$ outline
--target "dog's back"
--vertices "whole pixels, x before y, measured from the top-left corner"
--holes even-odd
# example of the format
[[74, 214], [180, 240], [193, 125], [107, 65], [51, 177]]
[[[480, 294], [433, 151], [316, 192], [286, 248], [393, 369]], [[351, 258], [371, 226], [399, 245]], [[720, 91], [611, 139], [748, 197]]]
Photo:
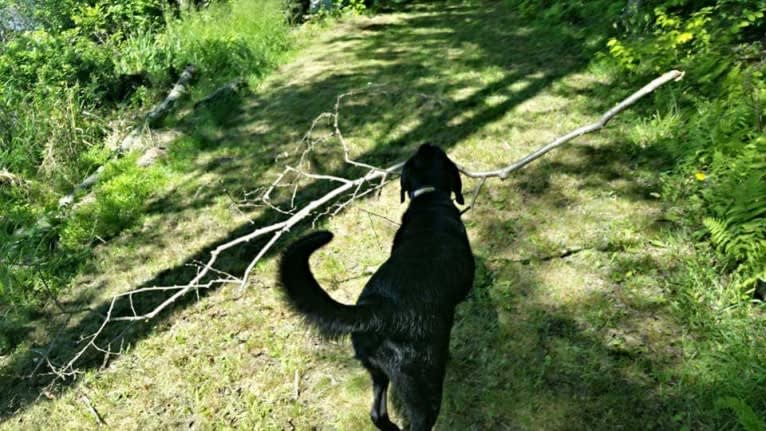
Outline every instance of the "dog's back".
[[474, 262], [467, 236], [457, 209], [445, 193], [435, 191], [421, 196], [412, 202], [403, 217], [402, 224], [395, 237], [390, 257], [371, 278], [361, 293], [358, 303], [393, 303], [400, 311], [411, 310], [425, 314], [439, 314], [451, 309], [465, 298], [473, 283]]

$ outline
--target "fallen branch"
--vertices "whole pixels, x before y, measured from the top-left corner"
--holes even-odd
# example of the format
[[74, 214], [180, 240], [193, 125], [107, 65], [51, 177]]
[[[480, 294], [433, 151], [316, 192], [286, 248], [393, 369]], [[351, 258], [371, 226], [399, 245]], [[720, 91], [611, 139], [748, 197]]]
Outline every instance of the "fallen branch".
[[[101, 348], [97, 343], [109, 323], [121, 321], [133, 322], [150, 320], [191, 291], [226, 284], [236, 284], [244, 288], [255, 266], [285, 233], [313, 215], [315, 220], [325, 215], [334, 215], [359, 198], [382, 188], [391, 177], [401, 169], [403, 162], [394, 164], [386, 168], [380, 168], [351, 159], [348, 145], [341, 132], [339, 121], [340, 109], [343, 99], [364, 92], [384, 92], [382, 85], [343, 93], [337, 97], [333, 112], [322, 113], [313, 122], [302, 142], [306, 145], [294, 166], [286, 166], [271, 185], [261, 190], [259, 197], [252, 202], [287, 216], [283, 221], [258, 228], [249, 233], [215, 247], [206, 263], [199, 265], [197, 274], [187, 284], [174, 286], [157, 286], [145, 287], [118, 294], [113, 297], [98, 329], [82, 339], [87, 342], [66, 364], [56, 367], [46, 358], [47, 364], [58, 378], [64, 378], [78, 374], [76, 366], [81, 357], [91, 349], [111, 355], [111, 350]], [[505, 168], [484, 172], [474, 172], [461, 168], [465, 175], [481, 180], [473, 195], [471, 207], [475, 202], [481, 187], [488, 178], [495, 177], [505, 179], [509, 173], [521, 168], [551, 150], [575, 138], [602, 128], [611, 118], [660, 86], [672, 80], [679, 80], [684, 74], [677, 71], [670, 71], [627, 98], [606, 113], [596, 122], [569, 133]], [[364, 168], [366, 172], [354, 179], [310, 172], [307, 155], [319, 144], [327, 141], [331, 137], [337, 137], [343, 149], [345, 163], [356, 168]], [[220, 271], [214, 267], [221, 253], [267, 235], [271, 236], [251, 260], [240, 277]], [[336, 187], [323, 195], [301, 206], [296, 204], [296, 197], [301, 181], [306, 179], [339, 183]], [[148, 312], [138, 313], [133, 306], [132, 296], [155, 291], [176, 291], [172, 295]], [[314, 140], [312, 133], [321, 120], [329, 120], [333, 130], [332, 135]], [[280, 189], [290, 189], [289, 204], [286, 208], [273, 204], [271, 194]], [[116, 301], [126, 297], [130, 302], [131, 314], [122, 316], [113, 315]], [[222, 275], [222, 278], [201, 282], [210, 274]], [[569, 255], [580, 250], [572, 250]]]
[[164, 100], [147, 114], [144, 119], [144, 124], [151, 125], [165, 117], [173, 108], [178, 100], [180, 100], [188, 91], [186, 85], [190, 83], [197, 71], [196, 67], [192, 65], [187, 65], [181, 74], [178, 80]]
[[247, 88], [247, 81], [242, 78], [238, 78], [223, 85], [215, 90], [207, 96], [200, 100], [194, 103], [194, 108], [196, 109], [217, 100], [239, 92], [243, 88]]
[[[193, 78], [196, 72], [196, 68], [190, 64], [183, 71], [177, 81], [163, 101], [150, 110], [143, 118], [121, 141], [109, 156], [107, 160], [119, 158], [136, 147], [142, 142], [142, 138], [150, 126], [166, 116], [173, 108], [180, 99], [188, 92], [187, 87], [190, 82]], [[67, 195], [59, 199], [59, 207], [66, 207], [74, 203], [75, 196], [78, 192], [89, 189], [99, 181], [104, 171], [104, 166], [102, 165], [93, 173], [87, 177], [79, 184]]]
[[657, 78], [637, 91], [602, 115], [599, 120], [591, 124], [580, 127], [567, 134], [556, 139], [550, 143], [517, 161], [503, 168], [495, 170], [483, 172], [473, 172], [461, 166], [460, 169], [464, 175], [474, 178], [482, 178], [497, 177], [501, 179], [507, 178], [510, 173], [522, 168], [533, 161], [550, 151], [578, 137], [601, 129], [615, 116], [628, 107], [632, 105], [640, 99], [670, 81], [677, 81], [683, 78], [684, 73], [677, 70], [672, 70]]
[[101, 415], [97, 410], [88, 396], [83, 392], [81, 392], [81, 400], [85, 405], [96, 420], [99, 426], [107, 426], [107, 424]]

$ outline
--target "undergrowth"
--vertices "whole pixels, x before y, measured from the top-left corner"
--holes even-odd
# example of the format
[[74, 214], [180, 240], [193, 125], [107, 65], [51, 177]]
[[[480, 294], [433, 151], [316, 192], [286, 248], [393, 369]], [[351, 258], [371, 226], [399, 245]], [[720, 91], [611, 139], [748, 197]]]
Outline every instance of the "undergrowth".
[[[124, 135], [124, 124], [162, 99], [185, 66], [192, 63], [198, 70], [191, 97], [203, 96], [230, 79], [243, 78], [254, 84], [282, 61], [292, 42], [279, 0], [214, 2], [202, 10], [168, 10], [168, 2], [157, 0], [42, 1], [35, 3], [0, 0], [0, 12], [16, 14], [24, 25], [3, 29], [0, 51], [0, 236], [0, 310], [7, 324], [0, 328], [0, 354], [13, 347], [14, 337], [7, 335], [68, 287], [71, 279], [88, 260], [93, 248], [140, 222], [151, 195], [165, 183], [169, 168], [161, 164], [147, 169], [136, 167], [137, 155], [110, 161], [113, 150], [109, 141]], [[106, 172], [102, 181], [72, 209], [59, 209], [57, 201], [103, 164]]]
[[574, 2], [546, 1], [543, 9], [536, 1], [508, 1], [530, 19], [606, 35], [605, 47], [592, 64], [630, 87], [641, 84], [672, 68], [685, 71], [685, 78], [671, 91], [655, 93], [652, 105], [656, 110], [649, 120], [637, 123], [629, 133], [626, 151], [660, 161], [658, 174], [665, 211], [664, 218], [672, 223], [675, 232], [670, 242], [690, 244], [693, 250], [663, 282], [670, 293], [675, 312], [694, 335], [687, 345], [688, 374], [683, 375], [687, 383], [705, 382], [700, 386], [717, 388], [716, 393], [695, 393], [702, 410], [716, 416], [727, 408], [736, 413], [739, 423], [747, 429], [763, 429], [751, 424], [764, 422], [762, 399], [740, 395], [757, 394], [765, 382], [762, 354], [765, 345], [760, 305], [766, 292], [766, 140], [763, 136], [766, 93], [764, 43], [766, 1], [712, 1], [659, 0], [644, 2]]

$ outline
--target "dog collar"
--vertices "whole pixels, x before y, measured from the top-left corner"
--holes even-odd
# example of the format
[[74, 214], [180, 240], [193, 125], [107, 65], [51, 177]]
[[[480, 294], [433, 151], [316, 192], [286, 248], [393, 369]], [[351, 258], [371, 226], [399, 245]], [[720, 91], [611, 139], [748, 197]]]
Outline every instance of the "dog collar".
[[428, 187], [423, 187], [416, 190], [411, 193], [411, 195], [410, 199], [413, 199], [423, 194], [435, 191], [435, 187], [431, 186], [426, 186]]

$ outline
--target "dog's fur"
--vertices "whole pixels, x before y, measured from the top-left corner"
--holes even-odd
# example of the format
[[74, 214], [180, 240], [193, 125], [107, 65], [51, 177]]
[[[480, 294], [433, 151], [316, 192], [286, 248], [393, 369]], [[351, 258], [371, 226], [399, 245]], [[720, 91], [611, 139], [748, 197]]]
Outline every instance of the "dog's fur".
[[[351, 334], [356, 358], [360, 360], [372, 377], [374, 399], [370, 415], [373, 422], [380, 430], [400, 430], [388, 417], [386, 392], [390, 380], [405, 409], [412, 430], [430, 430], [436, 421], [440, 407], [451, 331], [456, 305], [466, 297], [473, 284], [474, 260], [460, 213], [449, 197], [454, 191], [458, 203], [463, 204], [459, 171], [440, 148], [425, 144], [404, 165], [401, 178], [401, 201], [409, 194], [411, 201], [395, 237], [390, 257], [369, 280], [355, 305], [344, 305], [333, 300], [319, 285], [309, 269], [310, 254], [333, 239], [330, 232], [322, 231], [309, 234], [291, 245], [284, 253], [280, 263], [280, 278], [290, 305], [325, 336], [336, 337]], [[414, 193], [426, 187], [425, 193]]]

